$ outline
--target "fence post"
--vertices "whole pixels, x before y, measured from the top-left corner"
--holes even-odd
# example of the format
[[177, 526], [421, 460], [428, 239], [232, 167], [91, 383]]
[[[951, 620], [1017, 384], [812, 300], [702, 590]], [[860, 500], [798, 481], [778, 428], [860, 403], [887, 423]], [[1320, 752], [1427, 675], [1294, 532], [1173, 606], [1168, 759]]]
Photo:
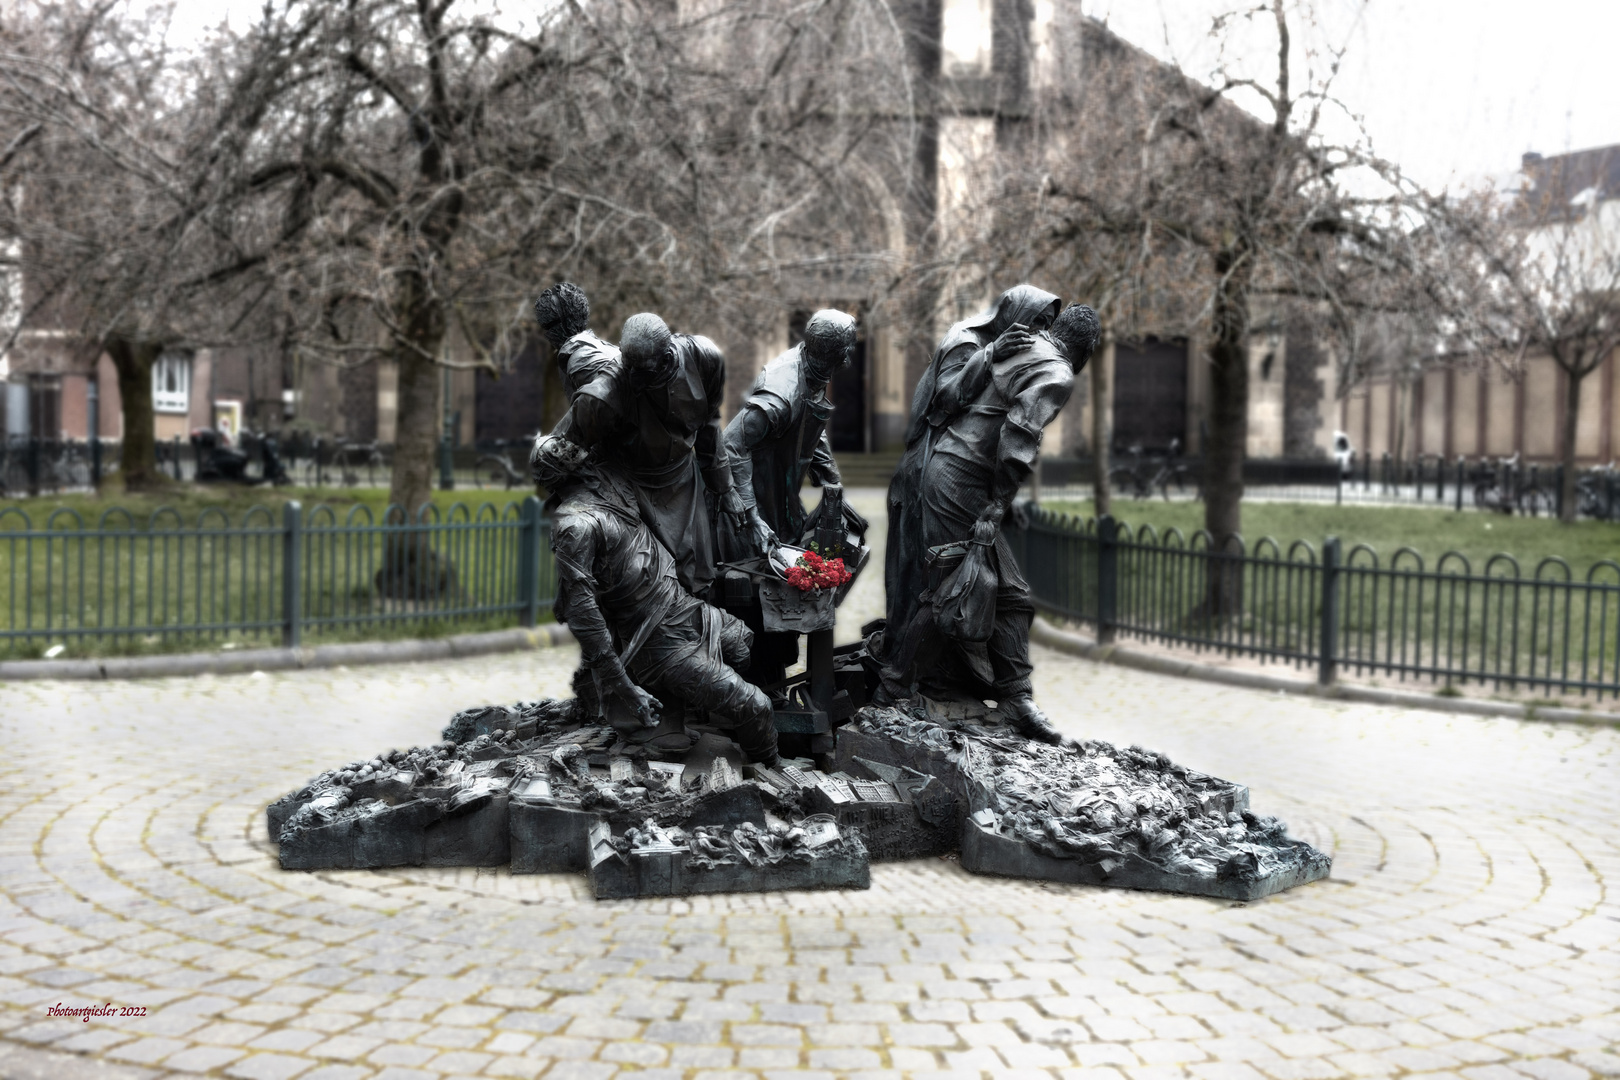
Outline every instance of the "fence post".
[[453, 490], [455, 485], [453, 469], [453, 446], [450, 433], [446, 432], [441, 439], [439, 468], [440, 474], [440, 489], [446, 491]]
[[1104, 515], [1097, 522], [1098, 550], [1098, 571], [1097, 592], [1098, 602], [1097, 625], [1097, 637], [1099, 644], [1110, 644], [1114, 641], [1117, 597], [1118, 522], [1110, 515]]
[[1322, 594], [1320, 608], [1319, 657], [1318, 681], [1322, 686], [1332, 685], [1336, 680], [1336, 668], [1339, 586], [1340, 571], [1342, 559], [1341, 541], [1336, 537], [1328, 537], [1324, 544], [1321, 563]]
[[1465, 457], [1459, 453], [1456, 463], [1456, 477], [1455, 510], [1459, 513], [1463, 507], [1463, 491], [1465, 479], [1466, 466]]
[[1560, 463], [1555, 467], [1554, 476], [1554, 516], [1561, 519], [1564, 505], [1564, 466]]
[[36, 497], [41, 493], [40, 442], [39, 436], [31, 436], [28, 443], [26, 459], [27, 489], [30, 496]]
[[284, 647], [298, 647], [301, 637], [301, 575], [302, 537], [301, 504], [295, 500], [289, 500], [284, 506], [282, 586], [283, 643]]
[[99, 493], [101, 486], [101, 451], [99, 433], [99, 420], [100, 406], [98, 378], [89, 378], [87, 382], [87, 413], [88, 445], [90, 461], [90, 476], [92, 489]]
[[538, 566], [540, 554], [541, 502], [535, 495], [529, 495], [521, 505], [518, 582], [520, 610], [520, 625], [531, 629], [537, 624], [539, 607], [539, 577]]

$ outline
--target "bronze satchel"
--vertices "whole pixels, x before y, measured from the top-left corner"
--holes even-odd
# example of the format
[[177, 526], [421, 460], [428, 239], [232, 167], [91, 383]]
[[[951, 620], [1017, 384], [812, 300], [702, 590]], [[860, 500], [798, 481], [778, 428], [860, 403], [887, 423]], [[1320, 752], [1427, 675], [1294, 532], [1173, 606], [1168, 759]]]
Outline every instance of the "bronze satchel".
[[924, 600], [932, 604], [937, 626], [946, 637], [960, 642], [973, 643], [988, 641], [994, 628], [998, 577], [989, 561], [989, 546], [968, 541], [928, 547], [925, 557], [929, 594]]

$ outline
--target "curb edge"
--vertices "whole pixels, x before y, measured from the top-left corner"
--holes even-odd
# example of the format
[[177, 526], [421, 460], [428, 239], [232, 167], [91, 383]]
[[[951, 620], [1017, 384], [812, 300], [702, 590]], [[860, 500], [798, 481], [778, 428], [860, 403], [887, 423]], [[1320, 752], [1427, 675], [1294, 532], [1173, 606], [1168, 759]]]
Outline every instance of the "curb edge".
[[574, 642], [569, 628], [557, 623], [534, 627], [455, 635], [443, 638], [343, 643], [326, 645], [83, 660], [33, 660], [0, 662], [0, 682], [40, 680], [135, 679], [357, 666], [459, 658], [549, 648]]
[[1421, 709], [1442, 713], [1603, 726], [1620, 726], [1620, 719], [1577, 709], [1434, 696], [1411, 692], [1343, 684], [1324, 687], [1316, 683], [1257, 672], [1239, 671], [1143, 652], [1116, 644], [1100, 645], [1073, 632], [1057, 627], [1042, 615], [1035, 616], [1031, 632], [1031, 641], [1081, 658], [1171, 676], [1196, 679], [1249, 689], [1281, 692], [1349, 702]]

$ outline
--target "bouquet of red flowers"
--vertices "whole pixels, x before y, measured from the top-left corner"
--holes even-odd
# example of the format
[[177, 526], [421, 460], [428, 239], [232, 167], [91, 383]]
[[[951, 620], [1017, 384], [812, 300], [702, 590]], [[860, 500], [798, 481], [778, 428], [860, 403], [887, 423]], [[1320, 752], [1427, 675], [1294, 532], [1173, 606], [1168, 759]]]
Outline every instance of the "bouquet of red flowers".
[[846, 568], [842, 558], [825, 559], [815, 552], [806, 550], [799, 558], [795, 564], [786, 570], [786, 580], [792, 585], [804, 592], [840, 586], [850, 581], [854, 575]]

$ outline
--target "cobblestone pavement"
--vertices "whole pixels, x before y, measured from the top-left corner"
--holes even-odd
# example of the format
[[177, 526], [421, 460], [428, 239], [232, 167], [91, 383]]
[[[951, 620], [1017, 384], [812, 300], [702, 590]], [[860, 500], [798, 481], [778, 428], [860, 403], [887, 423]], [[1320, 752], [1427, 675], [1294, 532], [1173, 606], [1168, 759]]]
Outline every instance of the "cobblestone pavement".
[[[1164, 678], [1036, 650], [1038, 696], [1066, 733], [1158, 748], [1182, 762], [1251, 784], [1254, 804], [1335, 857], [1332, 879], [1251, 904], [974, 877], [944, 859], [874, 866], [870, 891], [595, 903], [578, 877], [447, 870], [281, 873], [265, 832], [263, 806], [329, 764], [433, 739], [451, 712], [468, 704], [562, 694], [577, 653], [571, 648], [440, 664], [141, 682], [0, 685], [0, 1077], [220, 1075], [255, 1080], [406, 1080], [465, 1075], [604, 1080], [618, 1072], [699, 1077], [808, 1070], [825, 1075], [1061, 1076], [1105, 1080], [1283, 1080], [1412, 1074], [1506, 1080], [1620, 1076], [1620, 908], [1606, 887], [1620, 880], [1620, 731], [1351, 706]], [[51, 1019], [57, 1005], [139, 1007], [145, 1016]]]

